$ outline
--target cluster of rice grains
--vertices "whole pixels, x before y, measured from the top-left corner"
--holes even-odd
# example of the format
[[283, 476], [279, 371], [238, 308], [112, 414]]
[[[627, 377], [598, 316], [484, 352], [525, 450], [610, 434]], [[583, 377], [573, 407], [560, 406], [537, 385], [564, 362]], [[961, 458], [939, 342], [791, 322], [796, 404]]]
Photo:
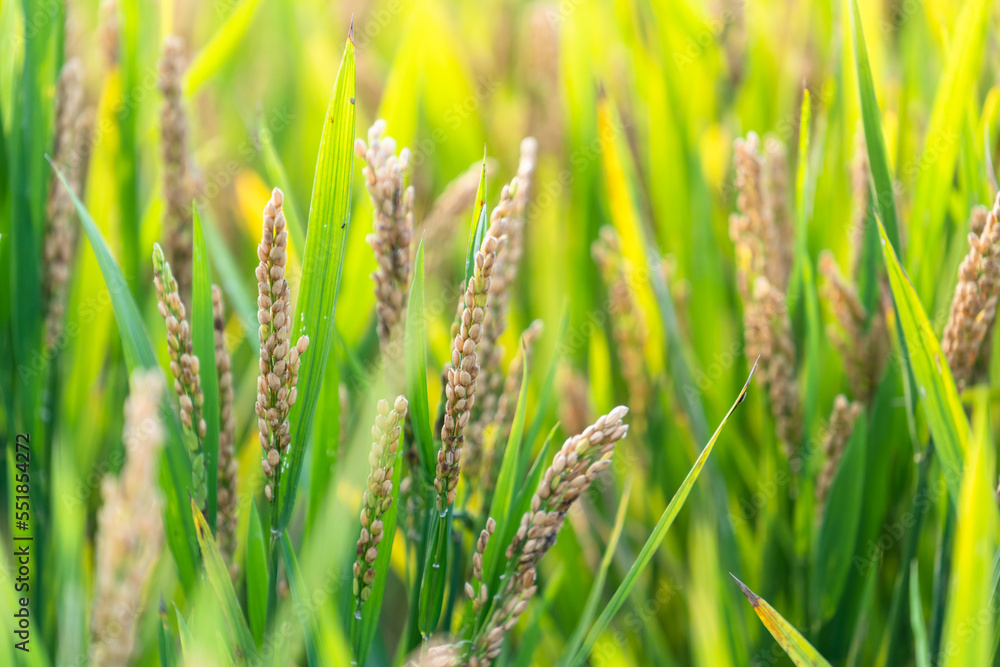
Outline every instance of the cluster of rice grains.
[[160, 314], [165, 320], [171, 374], [174, 379], [174, 389], [180, 403], [180, 416], [192, 465], [192, 494], [199, 507], [204, 509], [207, 492], [203, 442], [208, 428], [202, 416], [204, 397], [201, 386], [199, 358], [194, 354], [191, 329], [184, 304], [180, 296], [178, 283], [160, 245], [155, 243], [153, 253], [154, 283]]
[[[70, 276], [72, 260], [75, 247], [77, 223], [74, 205], [69, 193], [58, 178], [53, 176], [48, 194], [44, 243], [44, 286], [46, 308], [45, 341], [47, 349], [54, 347], [62, 331], [66, 298], [66, 286]], [[75, 58], [66, 62], [60, 73], [56, 93], [55, 139], [53, 149], [53, 161], [64, 173], [74, 193], [79, 194], [84, 181], [89, 114], [84, 113], [83, 67], [79, 59]]]
[[988, 354], [988, 345], [996, 317], [997, 300], [1000, 293], [1000, 213], [1000, 193], [992, 208], [977, 207], [972, 211], [970, 223], [971, 230], [968, 237], [970, 249], [960, 266], [958, 282], [956, 286], [949, 317], [942, 340], [942, 348], [959, 391], [973, 380], [978, 356]]
[[91, 617], [91, 639], [89, 655], [91, 664], [117, 667], [129, 664], [143, 607], [144, 589], [161, 550], [164, 534], [156, 471], [159, 454], [166, 436], [158, 412], [164, 386], [158, 371], [134, 371], [130, 381], [130, 394], [125, 403], [125, 424], [124, 428], [125, 462], [118, 477], [104, 477], [101, 487], [103, 504], [98, 513], [95, 546], [94, 594]]
[[263, 212], [262, 238], [257, 250], [259, 264], [255, 272], [258, 283], [259, 371], [255, 410], [258, 420], [258, 433], [263, 456], [262, 467], [267, 480], [264, 490], [267, 501], [275, 501], [282, 455], [287, 452], [290, 441], [289, 411], [297, 398], [297, 383], [300, 355], [305, 353], [309, 343], [308, 337], [303, 335], [292, 345], [290, 340], [292, 325], [289, 286], [284, 274], [287, 257], [288, 232], [282, 211], [283, 193], [276, 187]]
[[730, 217], [730, 235], [735, 245], [738, 289], [744, 304], [746, 357], [752, 362], [760, 357], [760, 374], [767, 389], [778, 437], [789, 457], [793, 455], [801, 437], [800, 405], [796, 377], [796, 351], [785, 301], [785, 293], [791, 268], [792, 226], [788, 216], [787, 173], [787, 166], [781, 146], [774, 138], [767, 141], [766, 156], [761, 153], [760, 141], [756, 134], [750, 132], [745, 139], [737, 139], [734, 145], [738, 213]]
[[[465, 656], [468, 666], [486, 667], [500, 654], [505, 636], [514, 626], [537, 591], [535, 583], [537, 564], [555, 542], [570, 507], [587, 490], [598, 475], [610, 465], [616, 443], [627, 435], [628, 427], [621, 421], [629, 410], [620, 405], [579, 434], [568, 439], [545, 472], [531, 501], [530, 510], [522, 516], [519, 528], [506, 551], [507, 565], [504, 579], [483, 625], [473, 638]], [[481, 588], [478, 594], [470, 585], [465, 592], [473, 594], [482, 606], [489, 598], [489, 592]], [[481, 536], [480, 541], [484, 550], [489, 536]]]
[[[788, 167], [784, 149], [776, 139], [768, 138], [762, 152], [759, 138], [752, 132], [734, 143], [738, 212], [730, 218], [730, 235], [735, 245], [738, 291], [744, 303], [746, 357], [752, 361], [759, 356], [760, 372], [766, 386], [777, 436], [790, 460], [799, 461], [795, 454], [802, 438], [799, 393], [796, 375], [796, 352], [786, 300], [792, 262], [793, 232], [788, 205]], [[822, 439], [824, 462], [816, 482], [817, 509], [821, 511], [841, 457], [856, 420], [871, 399], [889, 355], [889, 340], [882, 310], [883, 294], [877, 285], [870, 309], [865, 307], [852, 280], [842, 274], [831, 252], [822, 252], [818, 268], [826, 280], [822, 292], [835, 322], [828, 326], [830, 338], [841, 355], [854, 401], [843, 395], [838, 396]], [[851, 226], [855, 245], [863, 243], [868, 205], [868, 176], [863, 142], [859, 147], [852, 176], [855, 191]], [[860, 252], [856, 250], [852, 273], [857, 280]]]

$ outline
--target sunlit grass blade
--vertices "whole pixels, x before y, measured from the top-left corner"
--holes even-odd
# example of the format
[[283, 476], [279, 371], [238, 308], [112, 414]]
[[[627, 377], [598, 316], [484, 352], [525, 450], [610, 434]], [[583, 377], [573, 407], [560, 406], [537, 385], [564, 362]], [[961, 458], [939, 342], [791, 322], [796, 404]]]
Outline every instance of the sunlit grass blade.
[[246, 593], [249, 622], [255, 645], [260, 649], [263, 644], [267, 607], [267, 545], [256, 503], [251, 499], [245, 553], [245, 569]]
[[860, 99], [862, 120], [872, 179], [874, 183], [874, 207], [882, 220], [894, 247], [902, 253], [891, 170], [881, 123], [881, 115], [876, 97], [860, 13], [856, 0], [844, 0], [852, 5], [851, 22], [855, 61]]
[[334, 316], [349, 222], [353, 168], [355, 124], [355, 58], [352, 32], [348, 38], [337, 78], [325, 117], [315, 172], [301, 279], [292, 340], [304, 334], [310, 337], [310, 349], [302, 356], [298, 380], [298, 399], [290, 411], [291, 434], [290, 465], [281, 475], [277, 506], [280, 511], [278, 526], [287, 526], [293, 509], [306, 446], [333, 339]]
[[161, 667], [175, 667], [177, 660], [173, 635], [167, 620], [167, 613], [164, 601], [161, 597], [159, 611], [159, 621], [157, 625], [158, 651]]
[[609, 602], [588, 633], [581, 647], [565, 664], [575, 667], [584, 663], [598, 639], [624, 604], [643, 571], [649, 564], [683, 506], [707, 461], [722, 430], [734, 411], [745, 399], [757, 365], [756, 361], [741, 391], [712, 436], [699, 455], [691, 469], [665, 509], [652, 532], [623, 580]]
[[802, 667], [830, 667], [830, 663], [824, 659], [814, 647], [764, 599], [756, 595], [737, 578], [733, 576], [734, 580], [738, 583], [743, 593], [748, 599], [757, 615], [768, 630], [795, 665]]
[[[179, 423], [173, 410], [165, 403], [163, 411], [171, 434], [169, 446], [163, 448], [167, 465], [161, 468], [160, 477], [167, 497], [166, 526], [167, 540], [175, 559], [181, 580], [189, 592], [195, 583], [195, 565], [198, 559], [195, 547], [197, 543], [194, 525], [185, 509], [188, 503], [187, 491], [191, 486], [191, 474], [190, 461], [183, 442]], [[70, 189], [70, 194], [105, 281], [118, 325], [126, 366], [130, 373], [137, 368], [158, 368], [156, 360], [137, 305], [122, 274], [97, 226], [78, 197]], [[69, 188], [63, 172], [53, 165], [57, 177]]]
[[428, 484], [433, 478], [436, 463], [427, 384], [426, 355], [426, 321], [424, 301], [424, 248], [422, 239], [415, 254], [413, 275], [406, 315], [405, 341], [405, 358], [409, 405], [408, 417], [412, 426], [413, 437], [416, 442], [421, 474]]
[[197, 207], [192, 204], [193, 222], [193, 247], [191, 328], [194, 354], [199, 358], [199, 376], [204, 399], [202, 415], [206, 425], [206, 433], [202, 443], [207, 481], [206, 518], [214, 534], [216, 527], [219, 430], [219, 410], [218, 377], [215, 358], [215, 336], [209, 260], [201, 219]]
[[215, 594], [236, 648], [241, 652], [245, 660], [252, 661], [257, 658], [256, 646], [235, 594], [227, 566], [220, 553], [207, 522], [192, 498], [190, 505], [196, 528], [198, 543], [202, 552], [206, 578]]
[[252, 333], [257, 330], [257, 307], [255, 297], [226, 242], [211, 216], [207, 212], [201, 215], [202, 223], [202, 231], [206, 241], [206, 245], [212, 247], [211, 260], [225, 294], [232, 306], [234, 313], [245, 331]]
[[476, 195], [466, 261], [465, 268], [465, 282], [469, 280], [473, 274], [475, 254], [479, 249], [488, 227], [488, 210], [486, 204], [487, 191], [486, 172], [486, 151], [484, 146], [484, 153], [480, 180]]
[[814, 620], [827, 620], [832, 616], [847, 584], [856, 550], [855, 545], [864, 503], [867, 426], [867, 417], [863, 414], [858, 417], [840, 460], [830, 490], [814, 547], [810, 596]]
[[879, 228], [890, 285], [907, 352], [906, 358], [917, 384], [929, 428], [941, 460], [941, 466], [953, 499], [959, 498], [959, 485], [962, 478], [962, 464], [969, 440], [969, 425], [961, 404], [951, 373], [940, 346], [912, 284], [900, 265], [894, 247], [887, 238], [885, 229], [879, 222]]
[[256, 12], [261, 0], [242, 0], [228, 16], [208, 43], [196, 56], [188, 69], [184, 79], [184, 94], [189, 97], [193, 96], [204, 83], [230, 61], [237, 49], [243, 41]]
[[953, 31], [946, 65], [938, 85], [927, 129], [923, 157], [919, 163], [913, 205], [914, 217], [910, 226], [911, 252], [908, 256], [908, 266], [916, 282], [917, 292], [928, 304], [947, 244], [944, 227], [950, 192], [953, 187], [955, 171], [961, 144], [960, 130], [970, 101], [975, 99], [982, 66], [983, 49], [989, 24], [988, 15], [996, 5], [988, 0], [966, 0]]
[[303, 619], [302, 630], [304, 636], [308, 666], [317, 667], [321, 664], [316, 638], [316, 630], [309, 609], [309, 598], [306, 593], [295, 554], [290, 542], [287, 532], [281, 536], [280, 545], [287, 575], [289, 587], [296, 610], [296, 617]]
[[930, 655], [926, 630], [924, 623], [919, 583], [919, 568], [915, 558], [910, 564], [909, 592], [910, 614], [910, 621], [915, 643], [915, 659], [916, 667], [931, 667]]
[[564, 656], [574, 656], [580, 648], [587, 630], [593, 620], [602, 596], [607, 575], [617, 550], [617, 546], [623, 529], [627, 513], [630, 496], [633, 484], [633, 477], [629, 477], [626, 482], [621, 495], [619, 506], [611, 532], [605, 547], [604, 554], [594, 579], [584, 607], [577, 622], [576, 628], [567, 643], [563, 651]]
[[[985, 584], [991, 577], [993, 555], [997, 547], [999, 526], [997, 506], [993, 491], [995, 479], [995, 447], [990, 424], [988, 392], [978, 390], [973, 414], [974, 434], [966, 452], [964, 473], [961, 478], [961, 488], [956, 508], [957, 526], [953, 549], [953, 574], [948, 593], [947, 610], [941, 645], [944, 667], [964, 665], [988, 665], [992, 660], [993, 640], [988, 630], [994, 627], [991, 612], [994, 602], [991, 587]], [[985, 613], [990, 620], [982, 622]]]
[[184, 664], [187, 664], [187, 659], [193, 657], [193, 649], [195, 642], [191, 631], [181, 613], [175, 602], [174, 606], [178, 629], [178, 634], [181, 647], [181, 654], [184, 659]]

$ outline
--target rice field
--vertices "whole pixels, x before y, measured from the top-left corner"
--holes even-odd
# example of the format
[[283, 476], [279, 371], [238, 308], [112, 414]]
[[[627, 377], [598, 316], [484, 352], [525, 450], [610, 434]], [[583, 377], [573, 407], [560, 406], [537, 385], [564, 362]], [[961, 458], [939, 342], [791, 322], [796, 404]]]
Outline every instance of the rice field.
[[0, 0], [0, 507], [0, 665], [610, 666], [615, 665], [974, 666], [1000, 664], [1000, 523], [996, 440], [1000, 279], [1000, 10], [990, 0], [869, 1], [616, 0], [348, 1], [233, 0]]

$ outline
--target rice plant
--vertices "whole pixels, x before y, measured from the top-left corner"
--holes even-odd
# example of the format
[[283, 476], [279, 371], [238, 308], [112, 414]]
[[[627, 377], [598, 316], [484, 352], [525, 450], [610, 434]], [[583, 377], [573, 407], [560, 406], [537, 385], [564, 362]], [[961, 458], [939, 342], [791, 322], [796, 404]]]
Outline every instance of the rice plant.
[[1000, 82], [1000, 11], [988, 0], [952, 2], [518, 1], [421, 2], [26, 0], [0, 3], [0, 439], [3, 443], [0, 581], [0, 665], [319, 665], [521, 667], [528, 665], [1000, 665], [1000, 505], [996, 450], [1000, 269]]

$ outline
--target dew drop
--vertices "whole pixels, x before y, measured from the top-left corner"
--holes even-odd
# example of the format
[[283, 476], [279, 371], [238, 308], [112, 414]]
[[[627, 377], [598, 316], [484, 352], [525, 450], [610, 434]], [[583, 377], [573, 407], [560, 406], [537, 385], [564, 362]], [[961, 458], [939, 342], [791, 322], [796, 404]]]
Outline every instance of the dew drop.
[[361, 614], [360, 609], [359, 609], [355, 611], [354, 616], [355, 619], [360, 621], [362, 619], [362, 615]]
[[434, 562], [436, 563], [432, 563], [432, 568], [435, 569], [439, 569], [440, 567], [440, 563]]
[[924, 386], [920, 386], [920, 393], [922, 398], [926, 398], [927, 394], [926, 390]]

